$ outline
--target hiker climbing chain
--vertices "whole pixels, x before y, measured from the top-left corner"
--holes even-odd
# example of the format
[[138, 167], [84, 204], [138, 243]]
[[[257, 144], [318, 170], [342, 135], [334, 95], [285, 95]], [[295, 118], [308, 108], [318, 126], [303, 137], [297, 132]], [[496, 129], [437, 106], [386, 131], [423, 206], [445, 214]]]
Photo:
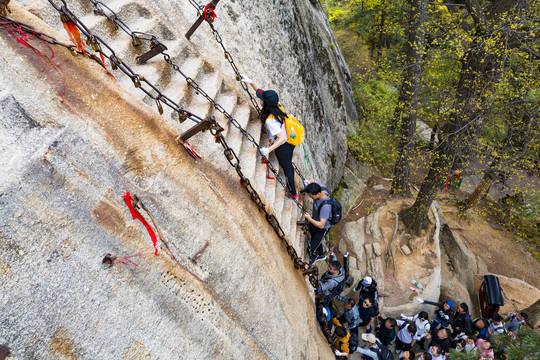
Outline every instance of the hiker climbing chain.
[[[227, 143], [222, 133], [224, 129], [216, 122], [213, 115], [205, 118], [185, 109], [161, 92], [158, 87], [141, 75], [136, 72], [122, 60], [111, 46], [87, 27], [67, 6], [65, 1], [61, 0], [61, 5], [57, 5], [53, 0], [48, 1], [60, 14], [62, 22], [71, 39], [75, 45], [67, 45], [56, 42], [53, 38], [43, 35], [52, 44], [59, 44], [69, 49], [72, 53], [83, 54], [96, 61], [107, 70], [106, 58], [110, 62], [112, 70], [120, 70], [132, 81], [133, 85], [155, 101], [161, 115], [163, 112], [163, 103], [178, 114], [181, 123], [188, 119], [197, 124], [177, 138], [178, 143], [184, 143], [191, 136], [202, 130], [209, 129], [217, 143], [221, 144], [225, 156], [240, 178], [241, 183], [279, 237], [283, 241], [295, 267], [303, 270], [315, 287], [318, 280], [316, 271], [300, 258], [289, 241], [274, 212], [266, 205], [253, 186], [251, 182], [241, 169], [240, 160], [237, 154]], [[183, 73], [178, 65], [172, 62], [170, 55], [164, 53], [165, 46], [152, 34], [140, 32], [132, 32], [126, 24], [120, 20], [114, 12], [104, 14], [111, 9], [99, 2], [91, 0], [97, 14], [104, 15], [116, 24], [130, 36], [134, 45], [142, 40], [149, 41], [151, 45], [151, 51], [157, 47], [152, 56], [147, 55], [145, 59], [138, 58], [140, 64], [154, 56], [162, 53], [166, 61], [174, 70], [183, 75], [188, 85], [208, 100], [211, 105], [222, 114], [258, 149], [261, 149], [254, 137], [241, 126], [239, 122], [208, 94], [191, 78]], [[285, 184], [279, 177], [276, 170], [271, 168], [283, 187], [287, 188]], [[81, 34], [86, 37], [86, 44], [91, 47], [87, 49], [81, 39]], [[155, 234], [152, 238], [157, 251]], [[297, 206], [303, 210], [302, 206], [297, 202]], [[129, 205], [128, 198], [125, 202]]]
[[[249, 98], [251, 103], [258, 113], [261, 114], [261, 109], [257, 100], [250, 91], [247, 83], [240, 81], [242, 76], [237, 66], [234, 61], [232, 54], [227, 50], [224, 44], [223, 39], [213, 24], [214, 17], [209, 18], [207, 14], [208, 11], [215, 15], [214, 9], [215, 9], [220, 0], [213, 0], [205, 6], [199, 5], [194, 1], [190, 0], [190, 3], [197, 9], [199, 18], [186, 34], [188, 41], [193, 33], [202, 22], [203, 18], [207, 22], [211, 30], [213, 36], [223, 51], [225, 59], [227, 60], [235, 74], [237, 80], [240, 84], [243, 90], [245, 91]], [[293, 163], [295, 172], [299, 175], [302, 180], [306, 180], [305, 179], [298, 167]], [[306, 165], [310, 166], [309, 159], [307, 156], [304, 145], [302, 144], [304, 151], [304, 157], [306, 161]], [[201, 14], [200, 9], [204, 9]]]

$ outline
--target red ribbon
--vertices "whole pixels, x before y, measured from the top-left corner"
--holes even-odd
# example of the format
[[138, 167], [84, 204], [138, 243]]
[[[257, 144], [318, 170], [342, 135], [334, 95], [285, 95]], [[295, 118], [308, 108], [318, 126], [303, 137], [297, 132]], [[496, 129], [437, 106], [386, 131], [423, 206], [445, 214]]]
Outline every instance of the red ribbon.
[[62, 22], [65, 29], [72, 42], [76, 45], [78, 50], [83, 52], [86, 56], [87, 55], [84, 49], [84, 45], [81, 39], [79, 30], [78, 29], [74, 23], [69, 20], [65, 19], [62, 19]]
[[217, 16], [214, 11], [215, 7], [215, 5], [210, 2], [205, 7], [203, 11], [204, 17], [205, 20], [212, 23], [217, 17]]
[[261, 161], [262, 163], [267, 165], [267, 179], [271, 180], [275, 180], [275, 178], [270, 176], [270, 169], [268, 164], [264, 157], [261, 157]]
[[138, 211], [138, 210], [134, 208], [132, 202], [132, 198], [129, 192], [126, 192], [125, 196], [124, 194], [124, 199], [131, 212], [133, 219], [139, 219], [143, 224], [146, 228], [152, 240], [154, 248], [155, 248], [155, 255], [158, 256], [157, 238], [154, 232], [148, 223], [144, 218]]

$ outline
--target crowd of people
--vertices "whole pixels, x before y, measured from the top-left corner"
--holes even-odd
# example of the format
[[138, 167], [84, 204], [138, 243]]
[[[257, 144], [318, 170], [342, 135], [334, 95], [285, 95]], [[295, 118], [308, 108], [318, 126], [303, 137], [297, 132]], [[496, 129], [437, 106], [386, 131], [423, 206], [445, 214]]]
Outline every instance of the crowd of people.
[[[494, 346], [492, 340], [493, 336], [504, 333], [516, 333], [527, 322], [528, 316], [525, 312], [508, 314], [505, 318], [495, 311], [487, 318], [472, 318], [469, 311], [469, 305], [463, 302], [457, 305], [450, 300], [441, 303], [424, 300], [420, 298], [415, 299], [420, 303], [426, 305], [426, 309], [416, 314], [400, 314], [399, 320], [391, 317], [382, 318], [378, 303], [377, 281], [366, 275], [353, 289], [354, 296], [350, 298], [341, 296], [344, 286], [344, 269], [333, 252], [329, 252], [330, 260], [328, 271], [322, 275], [319, 287], [316, 291], [317, 311], [317, 319], [323, 331], [329, 337], [337, 359], [345, 359], [354, 352], [362, 354], [362, 359], [375, 360], [406, 359], [446, 360], [452, 348], [459, 352], [475, 352], [481, 359], [494, 359]], [[434, 313], [430, 316], [428, 306], [436, 306]], [[338, 304], [344, 303], [342, 310]]]

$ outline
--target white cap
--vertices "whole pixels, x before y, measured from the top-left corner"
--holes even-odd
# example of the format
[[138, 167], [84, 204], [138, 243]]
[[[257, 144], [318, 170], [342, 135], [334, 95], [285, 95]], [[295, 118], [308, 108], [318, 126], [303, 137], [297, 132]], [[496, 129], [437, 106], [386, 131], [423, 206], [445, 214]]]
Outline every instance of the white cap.
[[376, 343], [376, 338], [374, 334], [369, 333], [365, 333], [361, 336], [364, 341], [374, 344]]
[[362, 285], [364, 286], [368, 286], [372, 284], [372, 278], [368, 276], [366, 276], [361, 282]]

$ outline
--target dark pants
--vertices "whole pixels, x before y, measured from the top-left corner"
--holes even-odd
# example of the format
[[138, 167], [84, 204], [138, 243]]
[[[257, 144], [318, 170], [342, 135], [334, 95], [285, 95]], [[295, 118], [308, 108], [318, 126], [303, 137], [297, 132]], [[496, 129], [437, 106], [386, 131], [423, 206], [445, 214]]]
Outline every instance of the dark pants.
[[411, 349], [411, 345], [409, 342], [408, 344], [404, 343], [398, 338], [396, 336], [396, 350], [400, 350], [404, 351], [409, 350]]
[[329, 229], [320, 229], [316, 227], [311, 224], [310, 223], [308, 227], [310, 234], [311, 238], [310, 245], [310, 256], [313, 258], [320, 255], [323, 255], [323, 248], [321, 244], [323, 239], [326, 234], [328, 230]]
[[274, 151], [280, 165], [284, 172], [289, 190], [292, 196], [294, 196], [297, 194], [294, 180], [294, 168], [292, 162], [293, 153], [295, 146], [285, 142], [277, 148]]

